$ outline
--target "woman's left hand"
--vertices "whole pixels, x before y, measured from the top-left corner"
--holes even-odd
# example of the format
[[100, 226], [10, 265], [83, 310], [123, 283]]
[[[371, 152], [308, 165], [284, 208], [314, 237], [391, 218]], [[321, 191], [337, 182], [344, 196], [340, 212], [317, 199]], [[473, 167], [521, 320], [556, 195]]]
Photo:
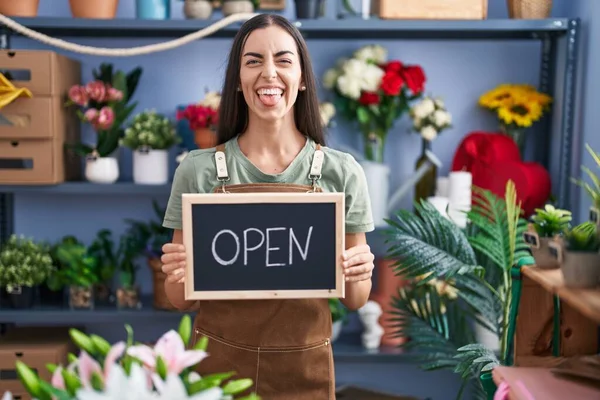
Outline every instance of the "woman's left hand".
[[368, 280], [371, 278], [374, 267], [374, 254], [371, 252], [368, 244], [362, 244], [346, 249], [342, 258], [343, 262], [343, 266], [346, 282], [354, 282]]

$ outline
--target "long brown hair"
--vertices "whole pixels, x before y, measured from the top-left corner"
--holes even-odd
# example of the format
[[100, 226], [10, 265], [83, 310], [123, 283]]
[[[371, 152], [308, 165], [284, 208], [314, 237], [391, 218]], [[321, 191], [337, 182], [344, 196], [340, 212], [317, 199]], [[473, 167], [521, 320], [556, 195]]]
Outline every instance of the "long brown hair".
[[242, 25], [234, 39], [229, 57], [219, 110], [219, 124], [217, 132], [218, 144], [223, 144], [246, 130], [248, 122], [248, 107], [242, 94], [237, 89], [240, 83], [240, 67], [243, 48], [249, 34], [255, 30], [274, 25], [282, 28], [290, 34], [294, 39], [298, 48], [303, 80], [306, 90], [299, 91], [294, 107], [295, 122], [298, 130], [319, 144], [325, 145], [324, 134], [319, 109], [316, 80], [312, 68], [312, 64], [306, 43], [297, 28], [286, 19], [276, 14], [260, 14], [248, 20]]

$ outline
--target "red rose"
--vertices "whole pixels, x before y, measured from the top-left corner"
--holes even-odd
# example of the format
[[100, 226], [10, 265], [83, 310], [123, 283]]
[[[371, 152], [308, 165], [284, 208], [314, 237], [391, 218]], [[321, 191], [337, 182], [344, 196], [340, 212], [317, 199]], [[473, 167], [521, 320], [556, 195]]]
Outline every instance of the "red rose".
[[399, 61], [390, 61], [382, 68], [384, 69], [386, 73], [393, 72], [398, 73], [402, 70], [403, 64]]
[[381, 88], [386, 95], [391, 96], [395, 96], [399, 94], [401, 90], [402, 86], [404, 82], [403, 78], [395, 72], [387, 72], [383, 77], [381, 85]]
[[419, 66], [408, 66], [403, 69], [402, 73], [401, 73], [409, 89], [415, 94], [421, 93], [424, 89], [424, 85], [426, 78], [422, 68]]
[[378, 94], [377, 93], [369, 92], [363, 92], [359, 100], [360, 103], [366, 106], [378, 104], [380, 99]]

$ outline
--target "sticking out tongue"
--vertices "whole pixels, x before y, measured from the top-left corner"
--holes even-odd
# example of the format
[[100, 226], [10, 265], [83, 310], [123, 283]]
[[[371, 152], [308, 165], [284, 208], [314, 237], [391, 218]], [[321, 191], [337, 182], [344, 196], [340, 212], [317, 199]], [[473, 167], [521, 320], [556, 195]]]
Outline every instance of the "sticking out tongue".
[[259, 97], [262, 103], [266, 106], [273, 106], [277, 104], [281, 98], [281, 94], [260, 94]]

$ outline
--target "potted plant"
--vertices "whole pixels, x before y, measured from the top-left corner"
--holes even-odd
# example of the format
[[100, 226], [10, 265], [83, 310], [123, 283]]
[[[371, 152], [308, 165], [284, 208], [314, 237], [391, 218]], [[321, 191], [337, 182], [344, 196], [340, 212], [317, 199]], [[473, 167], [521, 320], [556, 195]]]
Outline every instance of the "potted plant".
[[[126, 325], [127, 338], [112, 345], [105, 339], [97, 335], [88, 335], [74, 328], [69, 331], [72, 341], [79, 350], [79, 355], [70, 354], [68, 365], [58, 364], [47, 364], [48, 371], [53, 375], [47, 382], [39, 376], [47, 375], [37, 372], [24, 361], [16, 361], [16, 369], [19, 380], [30, 397], [42, 400], [54, 398], [64, 400], [101, 398], [106, 399], [118, 397], [146, 399], [202, 399], [206, 400], [229, 399], [260, 400], [259, 396], [253, 394], [240, 396], [253, 386], [253, 377], [240, 376], [233, 379], [237, 371], [225, 371], [200, 377], [194, 370], [208, 355], [206, 351], [209, 342], [205, 336], [194, 340], [191, 318], [187, 314], [182, 318], [177, 331], [171, 329], [160, 337], [155, 346], [151, 347], [140, 343], [134, 339], [132, 326]], [[6, 392], [3, 399], [12, 400], [12, 393]]]
[[[571, 181], [585, 190], [589, 197], [592, 203], [590, 210], [590, 215], [589, 220], [597, 224], [600, 224], [600, 180], [596, 174], [589, 168], [584, 166], [581, 166], [582, 171], [586, 173], [592, 182], [592, 186], [581, 179], [571, 179]], [[585, 148], [595, 162], [597, 167], [600, 167], [600, 155], [597, 153], [586, 142]]]
[[375, 225], [379, 227], [384, 226], [389, 200], [389, 182], [390, 168], [384, 164], [384, 151], [387, 135], [393, 129], [395, 121], [409, 111], [411, 102], [420, 97], [424, 89], [425, 77], [423, 70], [419, 65], [413, 65], [396, 60], [388, 60], [388, 50], [379, 45], [367, 45], [356, 50], [350, 58], [339, 60], [336, 66], [327, 70], [323, 77], [323, 86], [333, 92], [335, 99], [334, 103], [338, 113], [351, 122], [356, 122], [363, 138], [364, 158], [360, 162], [369, 183], [369, 192]]
[[1, 13], [7, 16], [18, 17], [34, 17], [38, 15], [39, 1], [41, 0], [22, 0], [18, 1], [10, 0], [0, 0], [0, 13]]
[[102, 19], [112, 19], [116, 16], [119, 0], [69, 0], [70, 8], [73, 17], [79, 18]]
[[79, 107], [76, 112], [80, 120], [91, 125], [96, 132], [96, 144], [92, 146], [80, 143], [67, 145], [80, 155], [86, 157], [86, 177], [90, 182], [101, 183], [113, 183], [119, 178], [119, 166], [114, 154], [119, 145], [119, 139], [124, 135], [122, 126], [136, 106], [136, 102], [128, 104], [135, 91], [142, 72], [141, 68], [136, 68], [127, 75], [121, 71], [113, 72], [113, 65], [103, 63], [98, 70], [93, 71], [94, 80], [84, 85], [76, 85], [70, 88], [66, 104], [67, 108], [73, 106]]
[[315, 19], [323, 15], [325, 0], [294, 0], [296, 16], [297, 19]]
[[177, 120], [187, 120], [190, 128], [194, 133], [194, 141], [198, 148], [210, 148], [216, 146], [216, 135], [214, 131], [218, 123], [218, 111], [210, 106], [199, 104], [189, 104], [182, 110], [177, 112]]
[[228, 16], [233, 14], [242, 13], [253, 13], [255, 9], [258, 9], [260, 4], [260, 0], [222, 0], [222, 12], [224, 16]]
[[94, 300], [96, 304], [110, 304], [113, 300], [113, 294], [112, 281], [117, 265], [117, 261], [114, 243], [111, 230], [106, 229], [100, 229], [97, 233], [96, 237], [88, 247], [87, 254], [96, 260], [96, 269], [98, 276], [98, 282], [94, 284]]
[[53, 247], [52, 251], [53, 257], [58, 266], [56, 274], [56, 280], [68, 288], [68, 293], [69, 307], [72, 309], [94, 309], [95, 305], [94, 286], [101, 281], [97, 262], [96, 258], [89, 254], [87, 247], [74, 237], [69, 235], [64, 237]]
[[586, 221], [568, 230], [563, 237], [555, 237], [549, 245], [551, 253], [556, 257], [560, 265], [564, 281], [564, 285], [568, 287], [585, 288], [595, 288], [600, 282], [600, 240], [598, 236], [597, 225], [591, 221]]
[[329, 305], [330, 310], [332, 318], [332, 330], [331, 341], [334, 342], [339, 336], [342, 330], [343, 325], [346, 321], [347, 315], [347, 310], [344, 306], [339, 299], [335, 298], [328, 299]]
[[173, 125], [169, 119], [153, 110], [148, 110], [136, 115], [133, 119], [120, 142], [121, 145], [130, 148], [133, 152], [133, 179], [135, 184], [164, 184], [168, 182], [169, 178], [169, 153], [168, 151], [171, 147], [180, 142], [180, 137], [176, 135], [176, 131]]
[[162, 252], [162, 245], [170, 241], [172, 233], [170, 229], [163, 227], [161, 221], [164, 214], [164, 209], [161, 209], [156, 201], [153, 201], [153, 208], [157, 219], [148, 221], [139, 221], [128, 219], [124, 221], [129, 224], [128, 233], [136, 242], [137, 253], [145, 255], [152, 273], [153, 291], [153, 306], [158, 309], [175, 310], [175, 309], [168, 299], [165, 292], [164, 283], [166, 276], [162, 271], [162, 263], [160, 259]]
[[34, 296], [35, 288], [44, 282], [53, 271], [54, 267], [49, 250], [49, 246], [35, 242], [22, 236], [12, 235], [0, 250], [0, 282], [2, 286], [8, 294], [10, 305], [14, 308], [22, 309], [32, 307], [34, 302]]
[[570, 228], [571, 218], [571, 212], [567, 210], [557, 209], [548, 203], [543, 209], [535, 209], [535, 213], [531, 218], [532, 222], [528, 226], [528, 231], [524, 233], [525, 242], [529, 245], [537, 267], [545, 269], [551, 269], [558, 268], [559, 264], [555, 257], [552, 256], [549, 249], [549, 243], [556, 235], [561, 235]]
[[119, 275], [119, 286], [116, 291], [117, 303], [118, 308], [141, 308], [140, 295], [140, 290], [136, 280], [138, 267], [134, 260], [140, 255], [136, 240], [134, 236], [126, 232], [120, 237], [119, 246], [117, 252], [117, 268]]
[[136, 0], [136, 17], [139, 19], [149, 19], [164, 20], [170, 18], [170, 0]]
[[208, 0], [184, 0], [183, 12], [186, 18], [191, 19], [208, 19], [211, 17], [213, 10], [213, 3]]

